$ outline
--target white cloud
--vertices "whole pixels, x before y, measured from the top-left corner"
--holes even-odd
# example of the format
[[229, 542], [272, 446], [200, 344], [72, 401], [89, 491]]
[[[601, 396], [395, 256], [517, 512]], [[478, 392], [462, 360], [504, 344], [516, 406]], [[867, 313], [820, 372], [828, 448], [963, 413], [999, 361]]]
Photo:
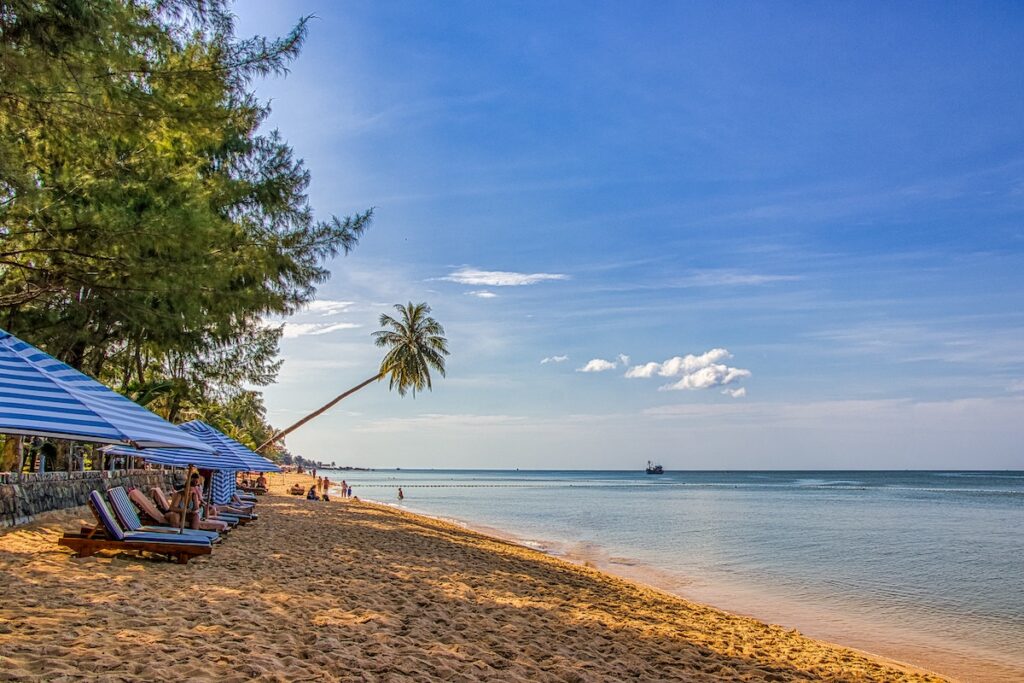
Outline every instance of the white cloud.
[[354, 323], [293, 323], [289, 322], [283, 324], [283, 338], [294, 338], [305, 336], [321, 335], [340, 330], [358, 328], [362, 326]]
[[565, 274], [537, 273], [524, 273], [500, 271], [488, 271], [467, 267], [459, 269], [440, 279], [466, 285], [499, 286], [517, 286], [532, 285], [543, 281], [566, 280], [570, 277]]
[[561, 363], [568, 360], [570, 356], [564, 355], [557, 356], [546, 357], [540, 361], [540, 364], [557, 363]]
[[746, 387], [742, 387], [735, 389], [723, 389], [722, 394], [730, 396], [733, 398], [741, 398], [746, 396]]
[[[680, 377], [679, 381], [660, 387], [660, 390], [694, 390], [726, 385], [751, 375], [749, 370], [731, 367], [719, 362], [733, 357], [726, 349], [716, 348], [699, 355], [676, 356], [661, 363], [651, 362], [629, 368], [625, 374], [626, 378], [650, 378], [655, 376], [668, 377]], [[746, 393], [737, 395], [731, 394], [736, 398]]]
[[330, 300], [325, 299], [321, 300], [315, 300], [306, 305], [304, 310], [312, 313], [318, 313], [325, 317], [344, 312], [356, 303], [351, 301]]
[[475, 290], [467, 293], [467, 294], [480, 298], [488, 299], [497, 297], [498, 295], [492, 292], [485, 290]]
[[618, 367], [626, 367], [630, 362], [630, 356], [621, 353], [616, 356], [615, 360], [593, 359], [588, 362], [585, 366], [577, 369], [577, 372], [602, 372], [614, 369]]
[[692, 373], [725, 359], [730, 358], [731, 354], [725, 349], [716, 348], [699, 355], [688, 354], [684, 357], [677, 356], [669, 359], [663, 363], [651, 362], [631, 368], [626, 373], [627, 378], [650, 378], [656, 374], [663, 377], [672, 377]]
[[584, 366], [577, 369], [577, 372], [587, 372], [587, 373], [608, 371], [616, 368], [617, 364], [614, 362], [602, 359], [592, 359]]

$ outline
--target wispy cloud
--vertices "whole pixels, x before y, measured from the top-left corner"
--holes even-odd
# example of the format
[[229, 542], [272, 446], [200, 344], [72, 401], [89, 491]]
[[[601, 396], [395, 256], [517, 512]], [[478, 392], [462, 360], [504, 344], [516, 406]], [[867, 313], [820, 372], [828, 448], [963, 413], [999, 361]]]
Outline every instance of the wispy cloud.
[[518, 427], [530, 422], [528, 416], [500, 414], [492, 415], [437, 413], [429, 413], [411, 417], [387, 418], [372, 421], [353, 427], [353, 431], [391, 433], [395, 431], [419, 431], [424, 429], [443, 430], [457, 429], [484, 430], [508, 427]]
[[[663, 362], [650, 362], [632, 367], [625, 374], [626, 378], [679, 377], [678, 381], [662, 386], [658, 390], [695, 390], [727, 385], [751, 375], [749, 370], [732, 367], [720, 362], [733, 357], [725, 348], [716, 348], [699, 355], [676, 356]], [[745, 391], [741, 394], [729, 394], [735, 397], [745, 396]]]
[[577, 372], [592, 373], [609, 371], [614, 369], [618, 366], [615, 362], [602, 359], [592, 359], [586, 363], [583, 367], [577, 369]]
[[615, 369], [621, 366], [623, 367], [628, 366], [630, 359], [629, 355], [619, 354], [615, 360], [607, 360], [598, 358], [590, 360], [587, 364], [580, 368], [577, 368], [577, 372], [603, 372]]
[[344, 312], [354, 306], [356, 302], [324, 299], [318, 299], [309, 303], [303, 310], [312, 313], [317, 313], [325, 317]]
[[565, 274], [549, 273], [524, 273], [504, 271], [487, 271], [469, 267], [463, 267], [439, 279], [467, 285], [503, 287], [504, 286], [520, 286], [531, 285], [546, 281], [568, 280], [569, 276]]
[[567, 355], [557, 355], [543, 358], [540, 362], [541, 365], [552, 363], [561, 363], [567, 361], [570, 357]]
[[358, 328], [362, 326], [355, 323], [293, 323], [289, 322], [283, 324], [283, 338], [295, 338], [303, 336], [307, 336], [322, 335], [341, 330]]
[[478, 298], [488, 299], [495, 298], [498, 296], [496, 293], [486, 290], [475, 290], [466, 293], [469, 295], [474, 296]]
[[1019, 366], [1024, 360], [1024, 351], [1020, 343], [1022, 328], [1018, 323], [1008, 325], [1001, 316], [959, 316], [913, 321], [867, 321], [844, 328], [827, 330], [810, 334], [809, 338], [829, 341], [829, 349], [837, 353], [877, 355], [896, 362], [938, 362], [963, 364], [983, 364], [990, 367]]
[[688, 287], [715, 287], [738, 286], [759, 286], [784, 282], [789, 282], [801, 280], [803, 276], [790, 275], [768, 274], [753, 273], [730, 269], [710, 269], [695, 272], [679, 281], [677, 286]]
[[727, 395], [733, 398], [741, 398], [746, 396], [746, 387], [741, 387], [736, 389], [724, 389], [722, 392], [723, 395]]

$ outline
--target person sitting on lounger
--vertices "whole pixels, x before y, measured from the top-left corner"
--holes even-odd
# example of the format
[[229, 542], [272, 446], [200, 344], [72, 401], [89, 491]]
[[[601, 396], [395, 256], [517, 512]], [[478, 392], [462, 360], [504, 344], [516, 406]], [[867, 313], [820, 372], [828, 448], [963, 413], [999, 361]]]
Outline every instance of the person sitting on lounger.
[[302, 485], [297, 483], [291, 487], [290, 492], [293, 495], [301, 495], [305, 493], [305, 489]]
[[264, 473], [261, 473], [256, 481], [256, 488], [261, 489], [265, 491], [268, 489], [268, 482], [266, 477]]
[[180, 514], [182, 510], [186, 508], [186, 525], [193, 529], [198, 529], [201, 518], [200, 511], [202, 504], [202, 499], [195, 487], [189, 487], [186, 495], [186, 488], [176, 490], [170, 502], [170, 510], [164, 515], [173, 527], [181, 527], [181, 519]]

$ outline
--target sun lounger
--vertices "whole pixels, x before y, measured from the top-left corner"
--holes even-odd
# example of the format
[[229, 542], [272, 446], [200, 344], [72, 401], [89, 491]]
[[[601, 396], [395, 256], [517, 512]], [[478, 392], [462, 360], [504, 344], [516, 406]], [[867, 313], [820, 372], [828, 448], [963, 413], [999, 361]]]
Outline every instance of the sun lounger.
[[151, 525], [143, 525], [133, 504], [130, 499], [128, 494], [123, 487], [118, 486], [107, 491], [107, 497], [112, 506], [118, 520], [123, 528], [130, 531], [144, 531], [158, 533], [168, 533], [186, 535], [207, 538], [212, 542], [218, 542], [220, 538], [218, 532], [199, 529], [186, 528], [182, 530], [174, 527]]
[[106, 537], [89, 534], [66, 534], [59, 540], [58, 544], [72, 549], [78, 557], [87, 557], [99, 550], [109, 549], [118, 550], [131, 550], [165, 555], [176, 560], [179, 564], [184, 564], [194, 557], [211, 553], [213, 544], [207, 539], [160, 533], [126, 531], [120, 527], [113, 512], [98, 491], [90, 492], [88, 504], [97, 521], [97, 534], [101, 528]]

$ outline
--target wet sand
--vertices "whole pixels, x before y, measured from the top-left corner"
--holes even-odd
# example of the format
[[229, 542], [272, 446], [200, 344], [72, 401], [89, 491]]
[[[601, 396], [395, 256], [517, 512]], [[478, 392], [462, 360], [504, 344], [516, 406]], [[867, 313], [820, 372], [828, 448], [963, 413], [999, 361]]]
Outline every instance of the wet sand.
[[380, 505], [349, 501], [312, 502], [283, 493], [296, 480], [309, 484], [308, 475], [272, 476], [271, 494], [260, 497], [260, 521], [234, 531], [212, 554], [183, 565], [114, 551], [78, 560], [55, 542], [63, 531], [74, 529], [89, 515], [84, 509], [49, 514], [30, 525], [0, 532], [0, 576], [5, 591], [0, 610], [0, 680], [160, 680], [182, 677], [205, 680], [525, 681], [790, 681], [940, 681], [941, 677], [686, 600], [465, 528]]

